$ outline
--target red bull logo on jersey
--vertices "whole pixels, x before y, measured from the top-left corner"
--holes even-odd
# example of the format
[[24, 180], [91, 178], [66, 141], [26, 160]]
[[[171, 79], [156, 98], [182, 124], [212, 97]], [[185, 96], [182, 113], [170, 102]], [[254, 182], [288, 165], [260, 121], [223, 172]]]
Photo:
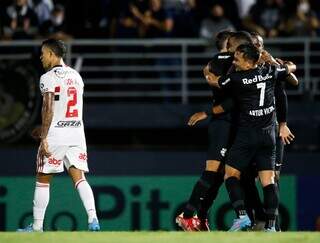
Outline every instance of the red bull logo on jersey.
[[255, 77], [251, 79], [245, 78], [242, 79], [244, 85], [245, 84], [249, 84], [265, 81], [269, 79], [272, 79], [273, 77], [272, 75], [268, 74], [264, 75], [266, 76], [259, 75], [255, 75]]

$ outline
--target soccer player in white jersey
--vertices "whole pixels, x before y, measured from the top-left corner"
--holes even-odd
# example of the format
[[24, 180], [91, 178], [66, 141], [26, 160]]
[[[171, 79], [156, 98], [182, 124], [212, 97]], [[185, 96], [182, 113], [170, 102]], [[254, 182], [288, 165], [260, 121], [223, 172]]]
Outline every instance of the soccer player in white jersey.
[[37, 157], [37, 165], [36, 184], [33, 203], [33, 223], [23, 229], [19, 229], [18, 231], [30, 232], [35, 231], [43, 231], [43, 224], [45, 213], [49, 200], [49, 187], [53, 174], [63, 172], [65, 166], [79, 194], [88, 215], [88, 231], [99, 231], [100, 228], [96, 213], [95, 203], [92, 190], [83, 173], [88, 171], [86, 145], [82, 116], [83, 110], [83, 81], [78, 72], [63, 63], [63, 58], [66, 52], [66, 47], [62, 41], [53, 39], [48, 39], [42, 43], [42, 50], [41, 61], [44, 67], [47, 72], [41, 76], [40, 83], [40, 89], [43, 97], [42, 114], [42, 124], [41, 129], [38, 133], [40, 144]]

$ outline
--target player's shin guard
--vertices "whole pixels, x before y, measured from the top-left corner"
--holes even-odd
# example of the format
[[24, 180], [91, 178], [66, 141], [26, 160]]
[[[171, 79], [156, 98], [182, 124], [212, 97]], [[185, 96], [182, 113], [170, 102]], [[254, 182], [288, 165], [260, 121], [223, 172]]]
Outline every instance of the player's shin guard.
[[203, 200], [200, 201], [200, 206], [198, 211], [198, 215], [199, 219], [204, 220], [208, 218], [208, 212], [213, 203], [216, 198], [218, 193], [221, 186], [224, 181], [223, 178], [224, 174], [218, 172], [216, 175], [216, 177], [213, 183], [209, 189], [206, 193], [203, 199]]
[[233, 208], [234, 208], [238, 218], [242, 216], [248, 215], [245, 209], [244, 199], [244, 195], [243, 191], [241, 187], [240, 180], [239, 180], [235, 177], [229, 177], [225, 182], [226, 188], [228, 192], [230, 200], [232, 204]]
[[184, 218], [189, 218], [193, 217], [194, 213], [198, 209], [200, 205], [200, 201], [203, 200], [208, 190], [215, 182], [217, 180], [218, 174], [217, 172], [208, 171], [204, 171], [202, 175], [194, 187], [192, 193], [186, 206], [183, 212]]
[[47, 207], [49, 202], [50, 192], [50, 188], [49, 184], [44, 183], [36, 182], [35, 193], [34, 191], [33, 210], [33, 216], [34, 220], [33, 225], [33, 229], [39, 231], [43, 229], [43, 223], [46, 210]]
[[276, 184], [269, 184], [263, 188], [264, 196], [265, 207], [266, 211], [266, 215], [267, 219], [265, 227], [267, 229], [274, 228], [275, 226], [276, 215], [278, 210], [279, 203], [279, 199], [278, 190]]
[[81, 199], [86, 210], [88, 215], [88, 222], [90, 223], [95, 219], [97, 219], [95, 204], [94, 196], [91, 188], [87, 181], [84, 179], [82, 179], [77, 182], [76, 181], [75, 187], [78, 191]]

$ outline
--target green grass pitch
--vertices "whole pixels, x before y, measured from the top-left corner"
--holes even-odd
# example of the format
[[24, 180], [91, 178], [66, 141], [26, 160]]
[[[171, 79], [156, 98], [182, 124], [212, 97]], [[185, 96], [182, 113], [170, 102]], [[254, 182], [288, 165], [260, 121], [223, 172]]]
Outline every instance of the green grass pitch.
[[320, 233], [302, 232], [275, 233], [253, 232], [227, 233], [229, 232], [166, 232], [101, 232], [97, 233], [83, 232], [56, 232], [34, 233], [22, 233], [4, 232], [0, 234], [0, 242], [3, 243], [70, 243], [148, 243], [226, 243], [320, 243]]

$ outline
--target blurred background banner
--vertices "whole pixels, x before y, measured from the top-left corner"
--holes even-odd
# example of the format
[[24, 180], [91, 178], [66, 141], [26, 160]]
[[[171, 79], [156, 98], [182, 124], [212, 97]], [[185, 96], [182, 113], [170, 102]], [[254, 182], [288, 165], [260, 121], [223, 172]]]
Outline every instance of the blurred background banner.
[[[122, 176], [113, 177], [91, 176], [88, 180], [91, 184], [94, 192], [99, 219], [102, 227], [112, 231], [135, 230], [177, 230], [174, 220], [175, 216], [179, 214], [188, 196], [197, 177], [193, 176], [147, 176]], [[34, 178], [26, 177], [1, 177], [0, 182], [0, 206], [1, 216], [0, 220], [1, 230], [14, 230], [19, 227], [25, 226], [32, 218], [32, 205]], [[51, 199], [48, 208], [45, 226], [46, 230], [86, 230], [86, 215], [76, 191], [72, 190], [73, 185], [70, 178], [54, 178], [54, 183], [51, 188]], [[297, 230], [296, 184], [296, 178], [292, 176], [284, 176], [282, 180], [283, 190], [280, 210], [282, 217], [282, 230]], [[220, 193], [211, 212], [210, 221], [213, 229], [227, 230], [234, 217], [233, 211], [228, 201], [228, 194], [222, 187]], [[305, 230], [312, 230], [306, 226]]]
[[[281, 213], [283, 230], [320, 230], [319, 192], [320, 142], [320, 5], [318, 0], [101, 0], [94, 1], [79, 0], [0, 0], [0, 201], [0, 230], [13, 230], [30, 222], [31, 217], [36, 155], [38, 144], [30, 136], [31, 130], [41, 123], [40, 115], [41, 99], [39, 88], [39, 78], [44, 72], [40, 62], [40, 45], [44, 39], [52, 37], [64, 40], [68, 48], [65, 62], [79, 72], [83, 78], [85, 86], [84, 99], [84, 120], [88, 149], [90, 173], [88, 177], [97, 198], [97, 205], [103, 229], [108, 230], [175, 230], [174, 218], [191, 192], [191, 188], [204, 168], [207, 148], [207, 120], [192, 128], [187, 126], [187, 121], [193, 113], [207, 109], [212, 103], [211, 91], [203, 76], [202, 69], [217, 51], [214, 42], [215, 34], [223, 29], [255, 31], [264, 37], [266, 50], [276, 57], [292, 61], [298, 65], [296, 74], [301, 84], [297, 87], [286, 86], [289, 103], [288, 125], [296, 137], [293, 143], [285, 147], [285, 155], [281, 181]], [[53, 179], [52, 192], [45, 229], [82, 230], [86, 228], [85, 212], [69, 178], [64, 174]], [[211, 213], [210, 220], [213, 228], [225, 229], [230, 225], [233, 215], [223, 186]]]

